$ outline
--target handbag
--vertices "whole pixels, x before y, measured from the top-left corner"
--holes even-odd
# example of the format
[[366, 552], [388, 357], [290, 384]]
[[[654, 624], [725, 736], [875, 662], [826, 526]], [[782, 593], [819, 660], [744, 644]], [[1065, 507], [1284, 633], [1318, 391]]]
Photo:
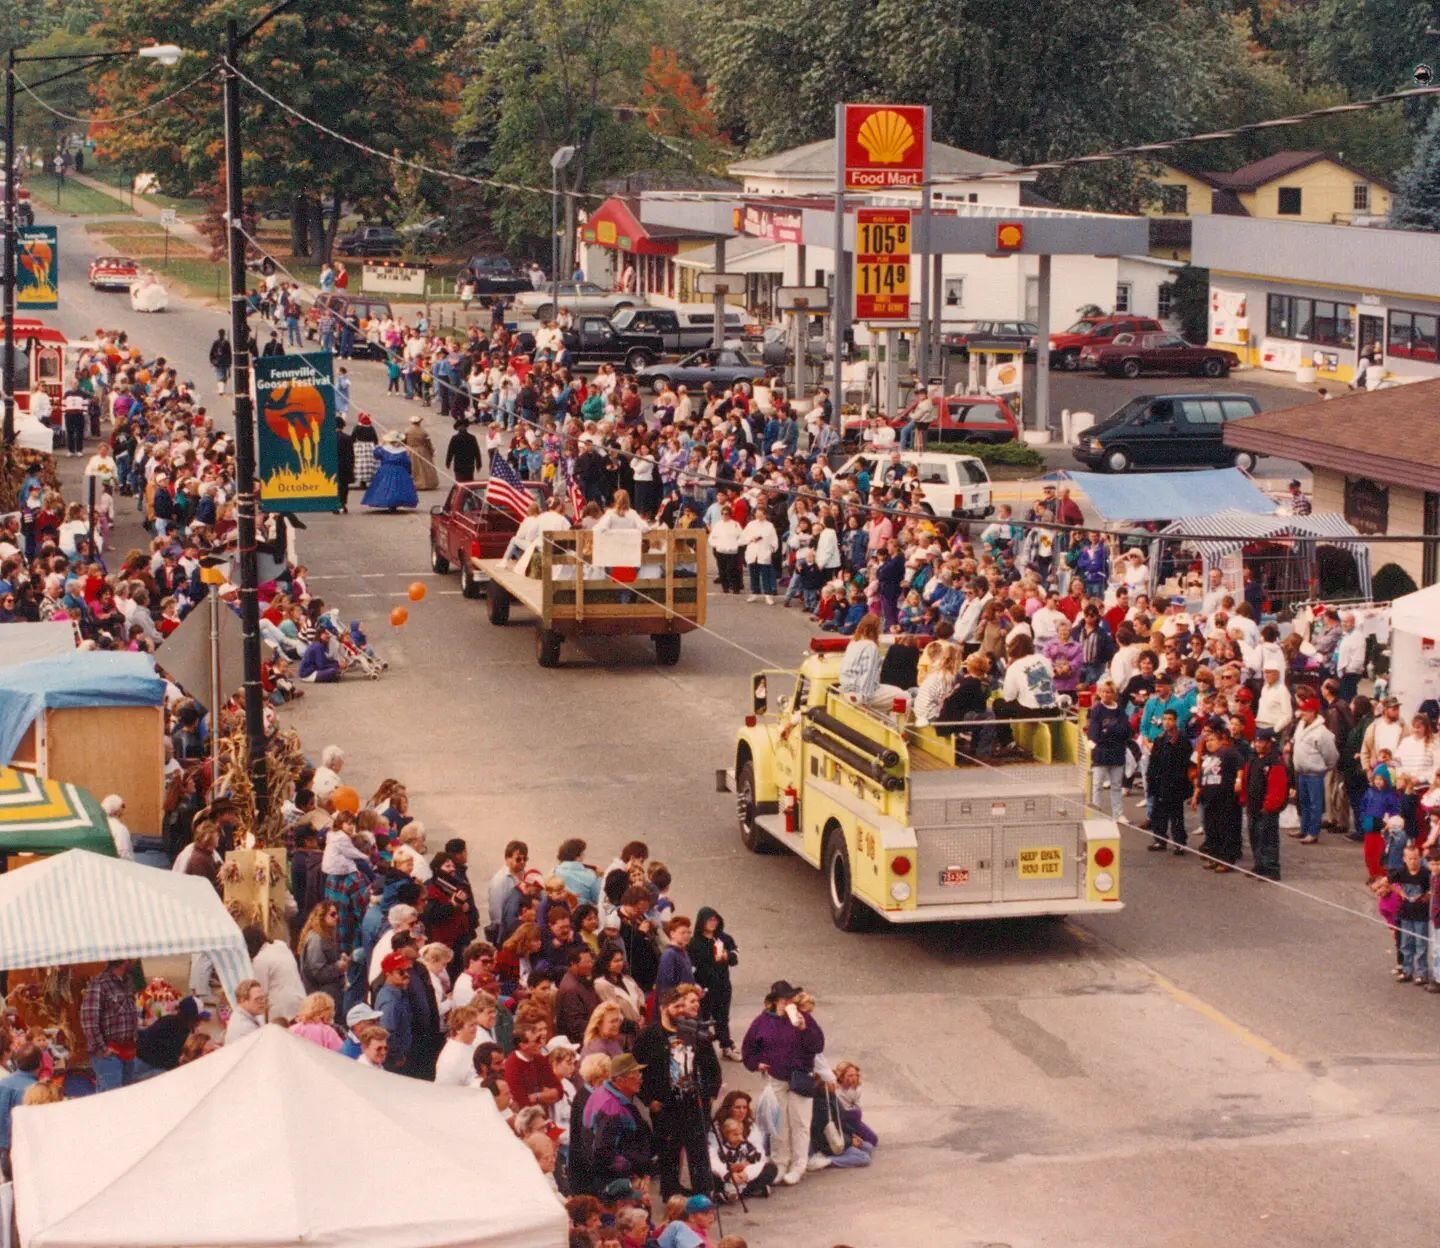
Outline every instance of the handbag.
[[837, 1097], [827, 1090], [826, 1099], [833, 1116], [828, 1117], [823, 1130], [826, 1149], [830, 1155], [837, 1156], [845, 1152], [847, 1145], [845, 1133], [840, 1123], [840, 1110]]
[[788, 1081], [789, 1090], [793, 1093], [801, 1096], [814, 1098], [816, 1091], [816, 1081], [813, 1072], [807, 1071], [792, 1071], [789, 1076]]

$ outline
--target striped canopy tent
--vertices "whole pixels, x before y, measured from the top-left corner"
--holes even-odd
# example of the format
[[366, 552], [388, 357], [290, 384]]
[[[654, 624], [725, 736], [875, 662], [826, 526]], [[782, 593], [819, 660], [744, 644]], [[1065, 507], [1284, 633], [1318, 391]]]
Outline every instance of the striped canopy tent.
[[9, 768], [0, 768], [0, 863], [9, 854], [54, 854], [77, 848], [112, 857], [117, 856], [107, 817], [94, 797], [76, 785], [45, 779]]
[[[1345, 550], [1353, 557], [1362, 597], [1371, 598], [1370, 549], [1359, 533], [1340, 515], [1333, 513], [1316, 513], [1309, 515], [1258, 515], [1247, 511], [1225, 510], [1209, 515], [1178, 520], [1161, 531], [1161, 537], [1179, 537], [1200, 556], [1207, 569], [1226, 555], [1241, 551], [1250, 542], [1281, 542], [1298, 537], [1316, 537], [1326, 539], [1325, 543]], [[1313, 565], [1316, 543], [1299, 543], [1299, 548]]]
[[118, 959], [185, 955], [200, 952], [209, 953], [228, 996], [234, 1001], [238, 984], [252, 973], [242, 934], [212, 885], [202, 877], [185, 875], [75, 848], [0, 876], [0, 970], [47, 967]]

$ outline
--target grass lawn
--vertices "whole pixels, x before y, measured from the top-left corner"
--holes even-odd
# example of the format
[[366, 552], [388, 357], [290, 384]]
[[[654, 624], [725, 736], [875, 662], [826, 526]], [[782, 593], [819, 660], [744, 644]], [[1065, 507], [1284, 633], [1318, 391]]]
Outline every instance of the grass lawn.
[[[115, 188], [119, 196], [129, 203], [131, 199], [130, 189], [133, 181], [132, 174], [100, 161], [91, 156], [87, 157], [84, 174]], [[177, 210], [182, 218], [187, 218], [203, 216], [205, 209], [204, 200], [162, 194], [147, 194], [141, 198], [162, 208]]]
[[72, 215], [128, 214], [130, 210], [124, 202], [105, 193], [79, 184], [67, 179], [57, 197], [54, 178], [38, 175], [26, 180], [26, 186], [36, 204], [53, 213]]

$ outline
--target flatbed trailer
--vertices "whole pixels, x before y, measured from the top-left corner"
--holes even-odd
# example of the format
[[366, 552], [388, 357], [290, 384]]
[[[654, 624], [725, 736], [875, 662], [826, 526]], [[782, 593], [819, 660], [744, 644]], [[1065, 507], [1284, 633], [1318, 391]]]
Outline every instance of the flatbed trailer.
[[521, 604], [536, 617], [536, 661], [543, 667], [558, 667], [562, 642], [567, 637], [614, 635], [650, 635], [655, 645], [657, 663], [671, 666], [679, 661], [682, 635], [705, 624], [707, 576], [706, 533], [698, 529], [654, 529], [640, 535], [637, 565], [600, 567], [593, 562], [596, 535], [588, 530], [552, 531], [513, 560], [493, 559], [479, 562], [487, 580], [488, 617], [494, 626], [507, 625], [513, 604]]

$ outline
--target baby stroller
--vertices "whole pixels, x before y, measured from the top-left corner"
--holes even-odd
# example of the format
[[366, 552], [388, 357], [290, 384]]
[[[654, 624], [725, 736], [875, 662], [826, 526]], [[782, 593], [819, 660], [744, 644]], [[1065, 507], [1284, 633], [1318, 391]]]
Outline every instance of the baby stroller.
[[351, 620], [348, 631], [337, 634], [348, 665], [372, 679], [378, 679], [382, 672], [388, 669], [388, 663], [380, 659], [368, 642], [358, 620]]

